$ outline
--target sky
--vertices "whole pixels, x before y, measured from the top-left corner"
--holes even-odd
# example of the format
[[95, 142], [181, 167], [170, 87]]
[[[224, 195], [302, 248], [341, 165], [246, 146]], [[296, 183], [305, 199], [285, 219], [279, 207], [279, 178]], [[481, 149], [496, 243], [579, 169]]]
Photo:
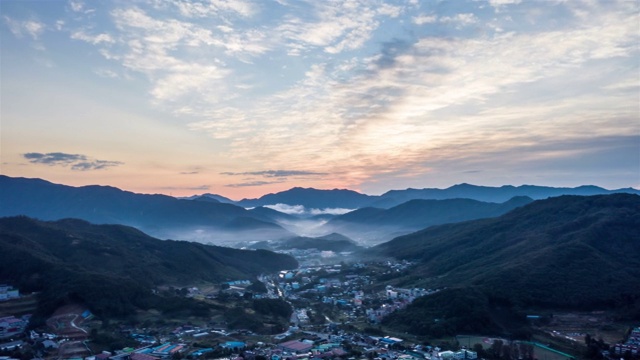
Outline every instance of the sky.
[[4, 0], [0, 1], [0, 173], [8, 176], [38, 178], [74, 186], [101, 184], [141, 193], [160, 193], [181, 196], [211, 192], [235, 199], [254, 197], [299, 186], [325, 189], [344, 188], [377, 195], [391, 189], [445, 187], [461, 183], [491, 186], [530, 184], [552, 186], [598, 185], [610, 189], [640, 186], [640, 2], [633, 0], [614, 1], [496, 0], [479, 1], [361, 0], [114, 0], [110, 1]]

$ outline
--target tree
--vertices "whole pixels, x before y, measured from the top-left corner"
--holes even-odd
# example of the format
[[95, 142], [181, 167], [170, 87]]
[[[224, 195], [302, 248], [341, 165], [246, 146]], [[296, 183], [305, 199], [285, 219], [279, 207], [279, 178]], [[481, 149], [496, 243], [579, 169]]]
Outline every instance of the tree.
[[477, 343], [472, 346], [473, 351], [477, 353], [478, 358], [483, 358], [487, 357], [486, 351], [484, 349], [483, 345], [479, 343]]
[[500, 358], [502, 351], [503, 342], [500, 340], [495, 340], [492, 344], [490, 350], [490, 354], [492, 358]]
[[506, 360], [510, 360], [511, 358], [511, 346], [510, 346], [506, 344], [502, 346], [502, 359]]

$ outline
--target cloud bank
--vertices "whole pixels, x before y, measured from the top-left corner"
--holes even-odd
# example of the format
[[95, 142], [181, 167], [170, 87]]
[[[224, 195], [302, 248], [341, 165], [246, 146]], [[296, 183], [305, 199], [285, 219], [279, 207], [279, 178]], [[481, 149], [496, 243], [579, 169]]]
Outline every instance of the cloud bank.
[[355, 209], [335, 208], [326, 208], [322, 209], [312, 208], [308, 209], [302, 205], [291, 205], [279, 203], [280, 204], [268, 205], [263, 206], [277, 211], [288, 214], [302, 216], [330, 215], [339, 215], [347, 213], [352, 211]]
[[125, 164], [118, 161], [111, 161], [94, 159], [90, 158], [85, 155], [64, 153], [60, 152], [44, 153], [31, 152], [23, 154], [23, 157], [33, 164], [44, 164], [52, 166], [57, 166], [70, 167], [71, 170], [81, 171], [100, 170]]

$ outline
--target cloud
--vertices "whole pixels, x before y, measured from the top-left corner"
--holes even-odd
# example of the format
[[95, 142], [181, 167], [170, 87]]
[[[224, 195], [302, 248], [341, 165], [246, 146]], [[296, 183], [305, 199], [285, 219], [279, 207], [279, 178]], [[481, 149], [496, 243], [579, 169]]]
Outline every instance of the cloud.
[[412, 48], [412, 44], [406, 40], [398, 39], [394, 39], [391, 41], [383, 43], [379, 54], [375, 63], [378, 67], [382, 68], [389, 67], [393, 66], [397, 57], [404, 53], [408, 51]]
[[288, 214], [299, 215], [309, 215], [307, 216], [323, 215], [327, 214], [332, 215], [341, 215], [352, 211], [355, 209], [335, 208], [326, 208], [322, 209], [314, 208], [307, 209], [302, 205], [291, 205], [279, 203], [278, 204], [268, 205], [263, 206], [277, 211]]
[[255, 12], [255, 5], [247, 1], [239, 0], [221, 0], [199, 1], [193, 1], [171, 1], [170, 3], [178, 8], [179, 12], [183, 15], [189, 17], [208, 17], [213, 15], [217, 15], [221, 13], [234, 13], [242, 16], [243, 17], [251, 17]]
[[221, 175], [242, 176], [261, 176], [269, 178], [273, 177], [277, 177], [279, 178], [283, 177], [298, 176], [324, 176], [329, 174], [327, 173], [308, 171], [284, 170], [267, 170], [265, 171], [241, 172], [237, 173], [231, 172], [222, 172]]
[[336, 208], [329, 208], [319, 209], [313, 208], [308, 210], [311, 215], [321, 215], [325, 214], [334, 215], [341, 215], [355, 210], [356, 209]]
[[518, 4], [522, 2], [522, 0], [489, 0], [489, 4], [494, 7], [498, 8], [507, 5], [511, 5]]
[[69, 5], [72, 11], [76, 12], [80, 12], [82, 11], [84, 7], [84, 3], [81, 1], [73, 1], [73, 0], [69, 2]]
[[57, 152], [44, 154], [42, 153], [27, 153], [23, 155], [26, 159], [33, 163], [47, 164], [50, 165], [62, 164], [67, 165], [75, 162], [82, 161], [86, 160], [86, 156], [77, 154], [69, 154]]
[[224, 185], [227, 187], [231, 187], [235, 188], [242, 187], [251, 187], [262, 186], [272, 184], [282, 183], [284, 181], [253, 181], [249, 182], [247, 182], [231, 184]]
[[48, 153], [41, 153], [34, 152], [23, 154], [23, 157], [32, 163], [37, 164], [44, 164], [52, 166], [61, 166], [65, 167], [70, 166], [71, 170], [81, 171], [98, 170], [116, 166], [123, 165], [124, 163], [117, 161], [112, 161], [92, 159], [85, 155], [77, 154], [70, 154], [58, 152]]
[[306, 213], [305, 207], [301, 205], [291, 205], [279, 203], [280, 204], [268, 205], [264, 205], [264, 207], [272, 209], [287, 214], [302, 215]]
[[[259, 28], [244, 29], [240, 31], [228, 25], [222, 25], [215, 27], [208, 26], [208, 21], [218, 21], [232, 15], [244, 17], [249, 16], [254, 12], [248, 2], [231, 0], [202, 3], [182, 2], [159, 2], [157, 9], [142, 9], [136, 6], [113, 9], [110, 14], [115, 25], [116, 35], [104, 34], [90, 36], [80, 32], [73, 32], [71, 37], [96, 45], [112, 45], [107, 48], [100, 49], [100, 53], [108, 60], [119, 62], [125, 69], [146, 75], [151, 84], [150, 93], [156, 105], [171, 110], [180, 115], [189, 114], [209, 108], [214, 104], [231, 100], [237, 97], [237, 87], [229, 85], [228, 79], [234, 72], [219, 58], [223, 56], [233, 56], [250, 64], [252, 58], [269, 51], [271, 39]], [[174, 4], [187, 19], [173, 18], [165, 13], [170, 13]], [[204, 24], [194, 18], [208, 16], [216, 20], [209, 19]]]
[[450, 17], [448, 16], [442, 17], [438, 20], [443, 23], [456, 23], [462, 26], [470, 25], [478, 22], [479, 20], [474, 14], [470, 13], [460, 13]]
[[373, 33], [379, 26], [381, 17], [398, 17], [402, 12], [404, 8], [387, 4], [381, 5], [374, 2], [361, 0], [346, 2], [321, 2], [315, 1], [309, 2], [312, 7], [310, 11], [314, 21], [310, 21], [297, 16], [290, 16], [278, 27], [277, 31], [283, 39], [286, 39], [289, 49], [289, 55], [299, 55], [316, 47], [322, 47], [326, 53], [335, 54], [360, 48], [370, 39]]
[[10, 30], [16, 37], [21, 37], [25, 34], [31, 36], [34, 40], [38, 40], [39, 35], [43, 33], [46, 27], [45, 24], [36, 20], [27, 20], [23, 21], [15, 20], [7, 16], [4, 16], [4, 19]]
[[72, 33], [71, 36], [72, 39], [80, 40], [96, 45], [103, 43], [115, 43], [114, 38], [110, 35], [106, 33], [103, 33], [95, 35], [90, 35], [85, 33], [84, 31], [79, 30]]
[[420, 15], [413, 17], [412, 18], [412, 22], [417, 25], [421, 25], [425, 24], [434, 23], [437, 21], [438, 17], [434, 15], [426, 15], [422, 14], [424, 15]]
[[158, 189], [165, 190], [180, 190], [199, 191], [206, 191], [211, 189], [211, 185], [202, 185], [200, 186], [183, 187], [175, 186], [162, 187]]

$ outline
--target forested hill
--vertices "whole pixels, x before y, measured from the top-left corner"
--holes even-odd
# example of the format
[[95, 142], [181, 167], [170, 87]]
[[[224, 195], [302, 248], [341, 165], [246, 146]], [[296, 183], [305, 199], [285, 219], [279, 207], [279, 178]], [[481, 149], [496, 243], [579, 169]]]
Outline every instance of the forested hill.
[[250, 279], [261, 273], [297, 268], [297, 261], [289, 256], [262, 250], [252, 251], [227, 248], [182, 241], [158, 240], [130, 227], [118, 225], [93, 225], [82, 220], [68, 219], [52, 222], [39, 221], [25, 217], [0, 218], [0, 282], [8, 282], [25, 292], [40, 291], [42, 310], [46, 312], [67, 301], [84, 301], [95, 313], [111, 315], [125, 315], [137, 308], [147, 308], [155, 302], [150, 290], [159, 285], [171, 285], [186, 286], [200, 282], [219, 282], [229, 280]]
[[512, 211], [500, 217], [432, 227], [416, 233], [400, 237], [371, 249], [375, 253], [415, 261], [420, 263], [410, 276], [415, 283], [454, 287], [474, 287], [513, 303], [546, 306], [589, 308], [604, 306], [615, 306], [621, 301], [637, 301], [640, 297], [640, 196], [627, 194], [592, 196], [564, 196], [537, 201]]

